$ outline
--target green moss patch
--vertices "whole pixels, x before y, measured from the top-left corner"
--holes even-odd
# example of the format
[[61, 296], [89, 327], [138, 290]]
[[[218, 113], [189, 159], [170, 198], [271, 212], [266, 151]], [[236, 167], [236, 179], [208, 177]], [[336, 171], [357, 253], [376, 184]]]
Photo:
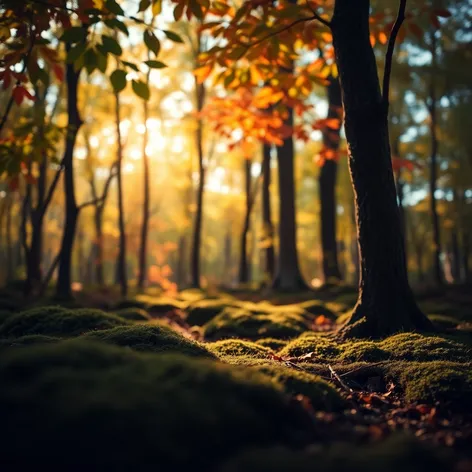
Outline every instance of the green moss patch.
[[150, 315], [146, 310], [139, 308], [124, 308], [115, 312], [116, 315], [129, 321], [147, 321], [151, 319]]
[[131, 326], [122, 326], [107, 330], [98, 331], [89, 333], [83, 336], [85, 339], [89, 339], [119, 346], [128, 347], [138, 351], [164, 353], [172, 352], [198, 357], [216, 358], [205, 346], [190, 339], [185, 338], [169, 327], [155, 324], [151, 325], [145, 325], [139, 324]]
[[285, 347], [288, 341], [275, 338], [264, 338], [257, 340], [256, 343], [262, 346], [270, 348], [273, 351], [277, 351]]
[[168, 297], [154, 297], [151, 299], [149, 299], [149, 302], [146, 306], [147, 311], [154, 316], [161, 316], [173, 311], [178, 310], [184, 309], [187, 305], [187, 304], [172, 298]]
[[201, 326], [213, 319], [228, 307], [229, 300], [219, 299], [204, 299], [195, 302], [190, 305], [187, 310], [187, 323], [192, 326], [196, 325]]
[[262, 338], [272, 337], [284, 339], [292, 338], [300, 334], [309, 328], [309, 323], [303, 315], [282, 312], [268, 313], [252, 313], [242, 309], [228, 308], [203, 326], [203, 331], [205, 339], [210, 340], [215, 340], [233, 337], [239, 337], [245, 339], [256, 340]]
[[259, 358], [268, 359], [270, 356], [272, 351], [268, 348], [252, 342], [236, 339], [227, 339], [225, 340], [221, 340], [213, 343], [207, 344], [207, 347], [218, 356], [248, 356], [252, 358]]
[[0, 327], [0, 338], [15, 338], [23, 336], [36, 334], [52, 336], [67, 337], [76, 336], [89, 331], [96, 330], [109, 329], [118, 326], [128, 324], [127, 321], [117, 316], [95, 309], [83, 309], [71, 310], [58, 306], [47, 306], [36, 308], [19, 313], [7, 319]]
[[[208, 470], [248, 447], [266, 447], [278, 444], [301, 446], [311, 440], [315, 425], [303, 410], [289, 402], [281, 387], [255, 371], [239, 369], [211, 361], [198, 360], [183, 356], [143, 354], [120, 348], [81, 340], [73, 340], [54, 344], [9, 351], [0, 360], [0, 414], [4, 423], [9, 425], [8, 434], [3, 440], [4, 455], [1, 460], [14, 470], [39, 469], [55, 467], [65, 470], [95, 468], [103, 470], [137, 470], [146, 467], [161, 470]], [[23, 449], [28, 444], [28, 455]]]

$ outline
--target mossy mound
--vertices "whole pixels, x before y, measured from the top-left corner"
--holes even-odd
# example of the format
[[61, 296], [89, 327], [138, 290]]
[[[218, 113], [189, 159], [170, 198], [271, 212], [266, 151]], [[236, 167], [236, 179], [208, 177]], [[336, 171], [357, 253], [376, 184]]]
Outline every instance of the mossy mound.
[[192, 326], [196, 325], [198, 326], [202, 326], [214, 318], [228, 307], [228, 301], [221, 299], [203, 299], [191, 304], [187, 309], [187, 323]]
[[7, 310], [0, 310], [0, 325], [4, 323], [7, 319], [14, 315], [14, 312]]
[[127, 308], [118, 310], [114, 313], [119, 317], [129, 321], [147, 321], [151, 319], [150, 315], [146, 310], [139, 308]]
[[325, 305], [316, 300], [312, 300], [310, 301], [306, 301], [298, 304], [298, 306], [312, 315], [316, 317], [322, 315], [334, 321], [337, 317], [337, 314], [331, 309]]
[[97, 309], [83, 309], [71, 310], [58, 306], [46, 306], [32, 309], [22, 312], [8, 318], [0, 327], [0, 338], [17, 338], [22, 336], [38, 334], [51, 336], [66, 337], [76, 336], [89, 331], [96, 330], [109, 329], [118, 326], [128, 324], [126, 320]]
[[232, 459], [224, 466], [220, 468], [218, 472], [311, 472], [315, 471], [328, 472], [344, 472], [348, 471], [357, 472], [429, 472], [433, 470], [440, 472], [449, 472], [452, 468], [452, 460], [449, 453], [410, 436], [393, 436], [384, 441], [365, 445], [339, 443], [329, 447], [312, 448], [310, 452], [297, 451], [281, 448], [277, 448], [261, 450], [249, 450]]
[[268, 348], [252, 342], [236, 339], [228, 339], [222, 340], [213, 343], [207, 344], [208, 349], [220, 357], [229, 356], [248, 356], [252, 358], [259, 358], [268, 359], [270, 356], [272, 351]]
[[283, 364], [273, 363], [272, 364], [252, 366], [251, 368], [268, 376], [273, 380], [283, 385], [287, 394], [294, 396], [300, 394], [307, 397], [310, 401], [311, 405], [314, 409], [326, 411], [340, 411], [346, 404], [337, 390], [331, 385], [318, 376], [305, 371], [298, 370], [284, 366]]
[[472, 411], [472, 404], [470, 400], [472, 396], [472, 363], [461, 363], [444, 361], [414, 362], [404, 362], [392, 363], [388, 368], [389, 375], [400, 384], [408, 401], [432, 404], [438, 402], [442, 405], [457, 411]]
[[19, 311], [21, 307], [23, 304], [23, 302], [15, 298], [7, 296], [0, 296], [0, 310], [5, 311], [10, 311], [12, 312]]
[[61, 342], [61, 338], [49, 336], [38, 334], [35, 335], [28, 335], [8, 340], [5, 340], [5, 345], [8, 345], [12, 347], [19, 346], [28, 346], [40, 344], [47, 344]]
[[262, 346], [267, 347], [273, 351], [278, 351], [284, 347], [285, 347], [288, 341], [274, 338], [263, 338], [258, 340], [257, 339], [256, 343]]
[[132, 298], [128, 299], [123, 299], [114, 304], [113, 309], [114, 311], [123, 310], [121, 309], [135, 308], [146, 309], [147, 303], [143, 301], [136, 298]]
[[234, 368], [217, 362], [193, 359], [185, 356], [142, 354], [125, 349], [82, 340], [71, 340], [55, 344], [8, 351], [0, 361], [0, 414], [9, 431], [2, 442], [3, 450], [2, 463], [10, 470], [44, 469], [85, 470], [92, 464], [95, 470], [209, 470], [248, 447], [267, 447], [280, 444], [301, 446], [312, 440], [315, 425], [303, 409], [289, 402], [281, 387], [256, 372]]
[[301, 334], [309, 328], [309, 324], [305, 318], [301, 315], [281, 312], [269, 313], [252, 313], [244, 310], [228, 308], [203, 326], [203, 333], [206, 340], [216, 340], [233, 337], [254, 340], [270, 337], [285, 339], [289, 339]]
[[167, 297], [153, 297], [146, 306], [147, 311], [154, 316], [161, 316], [173, 311], [178, 310], [184, 309], [186, 306], [186, 304], [175, 299]]
[[434, 324], [435, 325], [440, 328], [444, 328], [449, 329], [456, 328], [457, 326], [460, 322], [457, 318], [450, 316], [445, 315], [431, 314], [432, 315], [428, 315], [428, 317]]
[[169, 327], [155, 324], [151, 325], [138, 324], [131, 326], [121, 326], [111, 329], [87, 333], [83, 338], [131, 348], [137, 351], [161, 353], [179, 353], [196, 357], [216, 358], [213, 354], [201, 344], [189, 339], [185, 338]]
[[422, 335], [415, 333], [401, 333], [387, 338], [381, 341], [352, 341], [339, 344], [333, 339], [321, 334], [313, 333], [305, 333], [290, 342], [279, 352], [283, 356], [296, 357], [313, 352], [316, 360], [322, 362], [377, 362], [387, 360], [407, 360], [423, 362], [438, 360], [445, 360], [459, 362], [466, 362], [472, 359], [472, 350], [470, 345], [459, 341], [445, 337]]

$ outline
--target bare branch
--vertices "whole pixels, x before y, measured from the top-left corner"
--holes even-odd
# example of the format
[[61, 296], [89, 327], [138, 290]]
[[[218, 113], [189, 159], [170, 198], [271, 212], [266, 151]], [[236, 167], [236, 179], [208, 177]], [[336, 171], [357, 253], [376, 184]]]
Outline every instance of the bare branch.
[[397, 37], [405, 18], [405, 13], [407, 0], [400, 0], [399, 8], [398, 12], [397, 17], [391, 31], [388, 43], [387, 51], [386, 55], [384, 72], [383, 83], [383, 92], [382, 101], [387, 108], [389, 104], [389, 97], [390, 81], [392, 69], [393, 54]]
[[52, 199], [55, 189], [56, 188], [61, 174], [64, 167], [64, 157], [60, 162], [59, 166], [60, 166], [56, 173], [50, 186], [47, 195], [39, 212], [39, 218], [43, 217]]

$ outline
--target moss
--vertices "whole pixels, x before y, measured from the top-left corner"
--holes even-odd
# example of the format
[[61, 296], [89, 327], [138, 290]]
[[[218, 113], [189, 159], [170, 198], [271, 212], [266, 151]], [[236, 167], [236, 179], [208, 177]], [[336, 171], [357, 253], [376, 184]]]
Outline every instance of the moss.
[[133, 298], [129, 299], [123, 299], [119, 301], [113, 306], [113, 310], [117, 311], [118, 310], [126, 309], [131, 308], [138, 308], [145, 309], [147, 304], [143, 301], [136, 298]]
[[376, 472], [380, 471], [387, 472], [428, 472], [432, 471], [447, 472], [451, 470], [452, 459], [449, 453], [410, 436], [398, 436], [390, 437], [384, 441], [364, 445], [341, 443], [323, 447], [313, 448], [309, 451], [295, 451], [284, 448], [276, 448], [260, 450], [249, 450], [233, 458], [224, 466], [219, 468], [217, 472], [237, 472], [241, 471], [250, 472], [311, 472], [315, 471], [326, 472], [344, 472], [349, 471]]
[[[8, 434], [3, 440], [3, 464], [8, 463], [11, 470], [54, 468], [79, 470], [93, 467], [102, 470], [213, 470], [215, 465], [248, 447], [266, 447], [277, 444], [302, 445], [310, 441], [314, 430], [314, 423], [301, 408], [288, 402], [281, 386], [254, 371], [227, 366], [221, 363], [182, 356], [143, 354], [120, 348], [81, 340], [71, 340], [55, 344], [8, 351], [0, 360], [0, 415], [4, 423], [9, 425]], [[28, 444], [28, 454], [24, 453], [24, 444]]]
[[337, 358], [341, 351], [341, 347], [337, 343], [326, 336], [319, 333], [308, 332], [289, 342], [280, 352], [280, 356], [296, 356], [296, 357], [313, 352], [314, 352], [317, 360], [322, 361], [331, 360], [329, 359]]
[[0, 310], [13, 312], [19, 310], [22, 304], [20, 301], [14, 298], [10, 297], [0, 297]]
[[190, 339], [185, 338], [169, 327], [155, 324], [151, 325], [138, 324], [131, 326], [120, 326], [112, 329], [99, 331], [88, 333], [82, 337], [89, 339], [119, 346], [128, 347], [138, 351], [163, 353], [166, 352], [179, 353], [191, 356], [200, 357], [215, 358], [215, 356], [204, 346]]
[[220, 299], [216, 300], [208, 299], [203, 299], [191, 304], [187, 310], [187, 323], [192, 326], [196, 325], [201, 326], [210, 321], [228, 307], [228, 303]]
[[219, 356], [247, 356], [253, 358], [261, 358], [268, 359], [272, 351], [268, 348], [252, 342], [236, 339], [227, 339], [225, 340], [221, 340], [214, 343], [207, 344], [208, 349]]
[[173, 311], [182, 309], [186, 307], [186, 304], [179, 301], [175, 299], [168, 297], [153, 297], [147, 305], [146, 310], [152, 315], [157, 316], [161, 316]]
[[346, 405], [338, 392], [330, 384], [323, 380], [318, 376], [305, 371], [297, 370], [287, 367], [282, 364], [274, 363], [270, 365], [263, 365], [251, 367], [252, 368], [270, 377], [270, 378], [283, 385], [285, 391], [290, 395], [294, 396], [300, 394], [307, 397], [310, 401], [311, 406], [315, 409], [326, 411], [339, 411]]
[[10, 345], [15, 346], [27, 346], [39, 344], [46, 344], [59, 342], [62, 339], [55, 337], [38, 334], [34, 335], [28, 335], [17, 338], [10, 341]]
[[332, 320], [336, 319], [337, 316], [335, 312], [327, 306], [323, 304], [316, 300], [306, 301], [298, 304], [298, 306], [309, 313], [314, 316], [318, 316], [323, 315], [328, 318]]
[[379, 344], [371, 341], [358, 341], [360, 342], [347, 343], [340, 346], [340, 352], [336, 359], [342, 362], [346, 361], [349, 362], [358, 362], [362, 361], [369, 362], [377, 362], [390, 359], [390, 353], [379, 346]]
[[129, 321], [147, 321], [151, 318], [149, 314], [146, 310], [139, 308], [127, 308], [118, 310], [114, 313], [119, 317]]
[[7, 319], [14, 315], [14, 312], [7, 310], [0, 310], [0, 325], [4, 323]]
[[204, 299], [205, 298], [205, 294], [202, 290], [198, 289], [187, 289], [180, 291], [178, 294], [178, 298], [183, 301], [189, 303]]
[[17, 314], [7, 319], [0, 327], [0, 338], [9, 338], [37, 334], [63, 337], [72, 336], [76, 336], [88, 331], [94, 330], [107, 329], [117, 326], [128, 324], [125, 320], [114, 315], [108, 314], [100, 310], [92, 309], [85, 309], [71, 310], [56, 306], [47, 306], [32, 309]]
[[429, 318], [434, 324], [440, 328], [454, 328], [459, 324], [459, 320], [454, 317], [445, 315], [430, 314], [432, 315], [428, 315]]
[[262, 346], [270, 348], [273, 351], [277, 351], [281, 349], [286, 346], [287, 342], [288, 341], [274, 338], [263, 338], [258, 340], [257, 339], [256, 343]]
[[470, 400], [472, 393], [472, 363], [460, 363], [444, 361], [416, 362], [393, 362], [389, 367], [389, 372], [393, 380], [399, 383], [403, 390], [406, 398], [409, 402], [417, 402], [433, 404], [439, 401], [442, 405], [457, 411], [472, 411], [472, 404]]
[[240, 309], [228, 308], [203, 326], [203, 332], [206, 340], [216, 340], [231, 337], [238, 337], [253, 340], [270, 337], [285, 339], [292, 338], [300, 334], [308, 329], [309, 324], [305, 318], [298, 314], [293, 314], [280, 312], [270, 313], [252, 313]]

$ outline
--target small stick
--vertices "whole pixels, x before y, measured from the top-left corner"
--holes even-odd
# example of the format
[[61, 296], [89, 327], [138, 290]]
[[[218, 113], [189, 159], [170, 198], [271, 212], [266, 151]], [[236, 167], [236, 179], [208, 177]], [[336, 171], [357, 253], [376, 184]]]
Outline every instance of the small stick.
[[342, 387], [351, 393], [355, 393], [354, 392], [349, 386], [347, 386], [337, 373], [334, 370], [331, 365], [328, 365], [328, 367], [330, 371], [333, 378], [337, 380]]

